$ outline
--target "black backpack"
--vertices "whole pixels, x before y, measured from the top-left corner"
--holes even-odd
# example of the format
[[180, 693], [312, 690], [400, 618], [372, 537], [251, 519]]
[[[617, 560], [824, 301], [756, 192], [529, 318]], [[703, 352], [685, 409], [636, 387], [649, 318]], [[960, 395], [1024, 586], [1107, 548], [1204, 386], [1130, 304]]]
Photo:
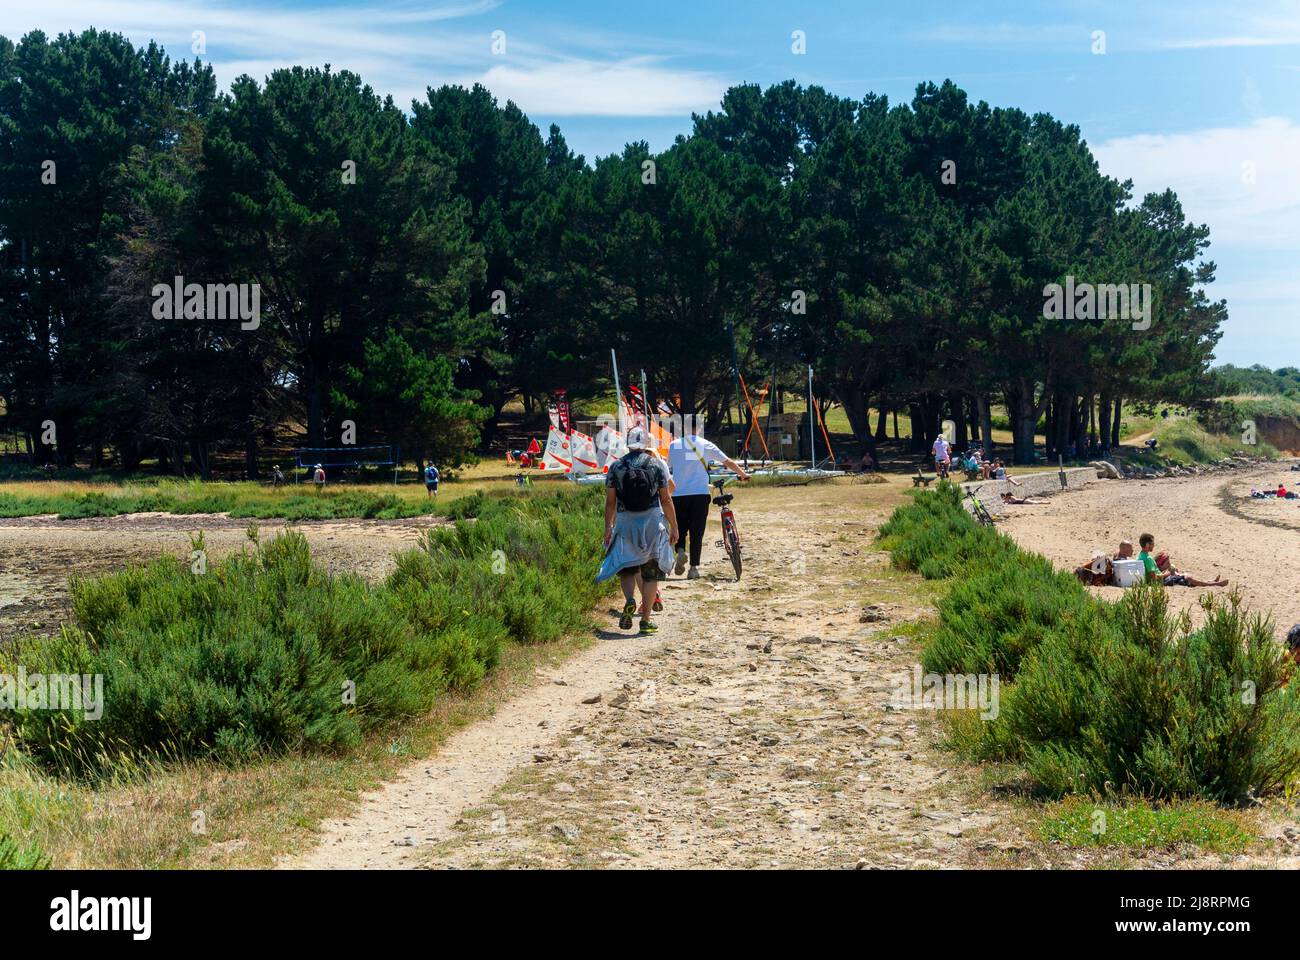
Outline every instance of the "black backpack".
[[616, 472], [614, 486], [618, 500], [626, 510], [636, 512], [648, 510], [655, 501], [660, 487], [659, 476], [648, 454], [643, 452], [638, 455], [630, 456], [623, 461], [623, 468]]

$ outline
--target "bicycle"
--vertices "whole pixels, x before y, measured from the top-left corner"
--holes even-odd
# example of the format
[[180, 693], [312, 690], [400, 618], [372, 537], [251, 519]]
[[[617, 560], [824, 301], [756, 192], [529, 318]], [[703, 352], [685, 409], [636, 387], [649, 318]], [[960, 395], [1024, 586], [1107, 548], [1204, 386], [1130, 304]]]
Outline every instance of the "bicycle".
[[967, 490], [966, 498], [970, 500], [972, 513], [975, 519], [982, 525], [990, 527], [994, 525], [994, 520], [980, 499], [975, 496], [976, 491], [981, 487], [976, 487]]
[[712, 498], [712, 503], [721, 509], [720, 516], [723, 534], [723, 539], [716, 542], [717, 546], [723, 547], [731, 562], [738, 582], [741, 577], [742, 569], [741, 546], [735, 516], [730, 507], [734, 495], [723, 493], [723, 489], [730, 480], [721, 478], [711, 483], [719, 494]]

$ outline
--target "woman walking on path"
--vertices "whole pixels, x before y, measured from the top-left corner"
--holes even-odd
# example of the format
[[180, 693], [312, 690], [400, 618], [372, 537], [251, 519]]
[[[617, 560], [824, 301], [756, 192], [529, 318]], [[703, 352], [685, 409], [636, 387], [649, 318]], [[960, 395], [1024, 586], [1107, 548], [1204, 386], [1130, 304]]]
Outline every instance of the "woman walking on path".
[[637, 610], [635, 594], [639, 591], [642, 600], [640, 634], [652, 634], [658, 629], [650, 617], [659, 584], [673, 564], [673, 546], [678, 536], [677, 521], [670, 492], [668, 471], [662, 461], [646, 452], [646, 434], [642, 428], [632, 428], [627, 436], [628, 453], [610, 466], [606, 480], [607, 492], [605, 511], [605, 557], [597, 576], [598, 583], [619, 575], [625, 601], [619, 621], [619, 629], [631, 629]]

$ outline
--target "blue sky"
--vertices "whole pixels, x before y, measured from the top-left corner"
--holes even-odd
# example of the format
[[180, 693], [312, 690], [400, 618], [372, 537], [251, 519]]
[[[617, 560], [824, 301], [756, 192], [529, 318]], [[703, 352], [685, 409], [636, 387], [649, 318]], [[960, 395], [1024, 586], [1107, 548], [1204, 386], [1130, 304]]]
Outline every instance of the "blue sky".
[[[0, 33], [15, 39], [35, 27], [52, 34], [92, 26], [120, 31], [140, 43], [156, 38], [177, 55], [188, 55], [195, 31], [204, 31], [207, 54], [223, 84], [244, 72], [261, 77], [274, 67], [298, 63], [351, 69], [405, 106], [429, 85], [482, 82], [502, 99], [514, 99], [540, 127], [558, 122], [573, 148], [591, 158], [643, 138], [658, 150], [689, 129], [691, 112], [710, 109], [729, 85], [741, 82], [771, 83], [790, 78], [854, 97], [870, 91], [906, 101], [919, 81], [952, 78], [975, 100], [1047, 112], [1080, 126], [1107, 174], [1134, 180], [1137, 194], [1170, 186], [1178, 192], [1191, 219], [1209, 224], [1219, 276], [1210, 292], [1229, 300], [1230, 316], [1217, 358], [1239, 364], [1300, 365], [1300, 0], [1184, 0], [939, 3], [925, 0], [821, 0], [817, 3], [593, 0], [179, 0], [6, 0], [0, 8]], [[791, 52], [794, 30], [806, 35], [806, 54]], [[505, 51], [493, 54], [493, 31], [504, 31]], [[1105, 53], [1094, 53], [1094, 31], [1105, 31]]]

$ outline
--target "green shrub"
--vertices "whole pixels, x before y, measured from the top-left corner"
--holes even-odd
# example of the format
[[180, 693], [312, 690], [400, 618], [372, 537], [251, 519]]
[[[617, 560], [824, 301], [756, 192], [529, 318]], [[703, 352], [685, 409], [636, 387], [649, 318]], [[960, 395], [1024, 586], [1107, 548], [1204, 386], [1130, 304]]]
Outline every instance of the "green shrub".
[[960, 716], [949, 724], [949, 745], [974, 760], [1017, 763], [1049, 794], [1138, 795], [1155, 799], [1195, 798], [1231, 803], [1289, 787], [1300, 775], [1300, 682], [1285, 685], [1290, 668], [1267, 619], [1246, 614], [1236, 593], [1222, 603], [1205, 596], [1206, 624], [1194, 631], [1187, 616], [1170, 616], [1165, 588], [1153, 583], [1129, 590], [1117, 605], [1094, 599], [1071, 574], [1054, 571], [1049, 561], [976, 524], [962, 509], [956, 489], [944, 484], [898, 509], [880, 531], [896, 565], [932, 578], [953, 577], [955, 582], [939, 602], [939, 622], [921, 654], [926, 673], [954, 674], [993, 673], [1000, 679], [1000, 712], [987, 723]]
[[1101, 610], [1073, 574], [1055, 571], [1050, 562], [1041, 556], [1022, 554], [1017, 560], [973, 572], [967, 579], [959, 580], [939, 602], [939, 623], [922, 656], [922, 665], [927, 672], [964, 674], [969, 673], [997, 673], [1003, 683], [1015, 678], [1023, 657], [1050, 636], [1092, 627]]
[[[600, 555], [599, 498], [566, 492], [548, 497], [489, 499], [480, 504], [478, 519], [428, 531], [421, 549], [398, 555], [396, 570], [378, 588], [353, 575], [332, 575], [314, 563], [303, 535], [291, 531], [213, 564], [201, 575], [174, 558], [71, 585], [73, 622], [24, 661], [28, 672], [99, 674], [104, 677], [104, 715], [97, 720], [67, 711], [27, 710], [13, 715], [19, 742], [31, 752], [59, 769], [91, 773], [127, 758], [213, 756], [236, 762], [264, 753], [353, 747], [369, 729], [428, 710], [445, 690], [471, 688], [498, 662], [504, 642], [542, 643], [584, 624], [603, 587], [593, 582]], [[355, 703], [343, 694], [355, 687]]]
[[1087, 791], [1101, 796], [1130, 793], [1158, 799], [1197, 797], [1232, 803], [1282, 789], [1300, 775], [1300, 690], [1284, 684], [1289, 668], [1268, 620], [1243, 613], [1237, 594], [1222, 602], [1205, 597], [1206, 623], [1193, 631], [1187, 618], [1170, 616], [1166, 592], [1157, 584], [1132, 589], [1101, 617], [1049, 636], [1024, 660], [1012, 697], [1004, 699], [993, 736], [1009, 746], [1011, 755], [1053, 796]]
[[961, 491], [953, 484], [943, 480], [936, 490], [915, 494], [912, 503], [899, 507], [879, 531], [880, 542], [890, 551], [893, 564], [900, 569], [917, 572], [927, 579], [944, 579], [971, 568], [1001, 566], [1012, 560], [1019, 551], [1013, 540], [974, 522], [961, 503]]
[[1095, 799], [1074, 797], [1053, 805], [1039, 825], [1038, 831], [1043, 841], [1075, 848], [1088, 847], [1124, 847], [1140, 850], [1163, 850], [1192, 844], [1204, 851], [1229, 854], [1241, 853], [1250, 847], [1253, 835], [1235, 819], [1238, 815], [1202, 801], [1152, 805], [1139, 801], [1124, 805], [1109, 802], [1099, 804]]
[[962, 505], [960, 489], [945, 481], [935, 490], [917, 494], [911, 503], [897, 509], [880, 530], [880, 540], [890, 551], [893, 565], [931, 579], [957, 578], [953, 587], [939, 602], [939, 625], [922, 652], [922, 664], [929, 673], [997, 673], [1004, 682], [1013, 678], [1025, 653], [1072, 620], [1093, 615], [1096, 606], [1080, 583], [1069, 574], [1057, 573], [1045, 558], [1024, 553], [1013, 540], [975, 522]]
[[35, 843], [25, 847], [21, 847], [4, 833], [0, 831], [0, 870], [43, 870], [49, 868], [50, 862]]

